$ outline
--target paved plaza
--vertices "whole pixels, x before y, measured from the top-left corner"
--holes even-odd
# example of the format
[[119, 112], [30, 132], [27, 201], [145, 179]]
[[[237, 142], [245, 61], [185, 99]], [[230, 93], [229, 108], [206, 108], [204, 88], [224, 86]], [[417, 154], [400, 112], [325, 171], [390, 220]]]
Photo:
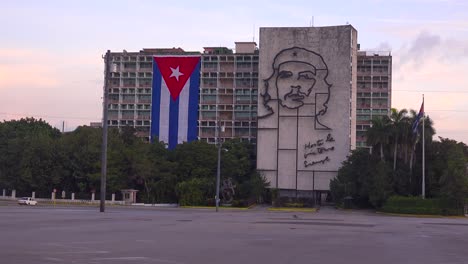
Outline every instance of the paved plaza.
[[254, 263], [380, 263], [422, 263], [426, 264], [457, 263], [468, 263], [468, 218], [421, 218], [380, 215], [369, 211], [345, 211], [325, 207], [315, 213], [271, 212], [262, 207], [249, 210], [222, 210], [217, 213], [210, 209], [152, 208], [130, 207], [107, 207], [105, 213], [99, 213], [99, 208], [86, 206], [76, 207], [52, 206], [22, 207], [15, 204], [0, 202], [0, 263], [10, 264], [35, 263], [87, 263], [92, 264], [105, 263], [165, 263], [174, 264], [197, 263], [241, 264]]

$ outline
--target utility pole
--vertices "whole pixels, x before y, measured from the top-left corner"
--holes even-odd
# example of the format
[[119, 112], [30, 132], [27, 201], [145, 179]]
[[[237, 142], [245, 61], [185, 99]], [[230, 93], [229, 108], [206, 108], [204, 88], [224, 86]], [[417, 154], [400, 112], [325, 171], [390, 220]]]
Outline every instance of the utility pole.
[[218, 212], [219, 208], [219, 203], [220, 199], [219, 197], [220, 181], [220, 177], [221, 149], [220, 130], [221, 128], [220, 121], [218, 121], [216, 130], [217, 132], [217, 137], [216, 135], [218, 147], [217, 167], [216, 187], [216, 195], [215, 199], [216, 207], [216, 212]]
[[100, 199], [100, 212], [105, 212], [106, 185], [107, 163], [107, 141], [108, 119], [108, 86], [109, 82], [110, 62], [110, 50], [108, 50], [104, 58], [105, 60], [105, 72], [104, 81], [103, 104], [103, 109], [102, 132], [102, 145], [101, 152], [102, 150], [101, 161], [101, 178]]
[[425, 199], [425, 119], [424, 100], [424, 93], [423, 95], [423, 106], [422, 125], [422, 199]]

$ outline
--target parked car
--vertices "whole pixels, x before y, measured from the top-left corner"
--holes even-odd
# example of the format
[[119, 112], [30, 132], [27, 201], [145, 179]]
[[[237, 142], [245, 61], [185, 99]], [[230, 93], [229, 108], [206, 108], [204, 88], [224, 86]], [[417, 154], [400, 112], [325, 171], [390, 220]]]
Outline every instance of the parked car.
[[21, 205], [37, 205], [37, 201], [30, 197], [22, 197], [22, 198], [18, 200], [18, 204]]

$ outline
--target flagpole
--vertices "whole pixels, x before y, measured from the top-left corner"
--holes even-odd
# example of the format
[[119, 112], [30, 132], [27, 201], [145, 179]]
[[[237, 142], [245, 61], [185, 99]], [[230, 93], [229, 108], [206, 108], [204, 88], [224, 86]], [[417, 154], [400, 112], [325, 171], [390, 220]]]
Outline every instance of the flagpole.
[[[423, 117], [422, 124], [422, 198], [425, 199], [425, 112], [423, 109], [423, 114], [422, 119]], [[424, 93], [423, 95], [423, 106], [424, 104]]]

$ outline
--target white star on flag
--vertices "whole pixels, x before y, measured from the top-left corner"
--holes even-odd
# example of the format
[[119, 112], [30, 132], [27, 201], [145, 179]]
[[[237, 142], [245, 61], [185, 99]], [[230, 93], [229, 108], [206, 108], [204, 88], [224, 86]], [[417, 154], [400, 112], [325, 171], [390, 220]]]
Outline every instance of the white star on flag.
[[178, 82], [179, 80], [179, 76], [184, 75], [184, 74], [179, 71], [179, 66], [176, 67], [178, 68], [173, 69], [175, 68], [170, 67], [170, 68], [172, 72], [170, 76], [170, 78], [173, 77], [175, 77]]

